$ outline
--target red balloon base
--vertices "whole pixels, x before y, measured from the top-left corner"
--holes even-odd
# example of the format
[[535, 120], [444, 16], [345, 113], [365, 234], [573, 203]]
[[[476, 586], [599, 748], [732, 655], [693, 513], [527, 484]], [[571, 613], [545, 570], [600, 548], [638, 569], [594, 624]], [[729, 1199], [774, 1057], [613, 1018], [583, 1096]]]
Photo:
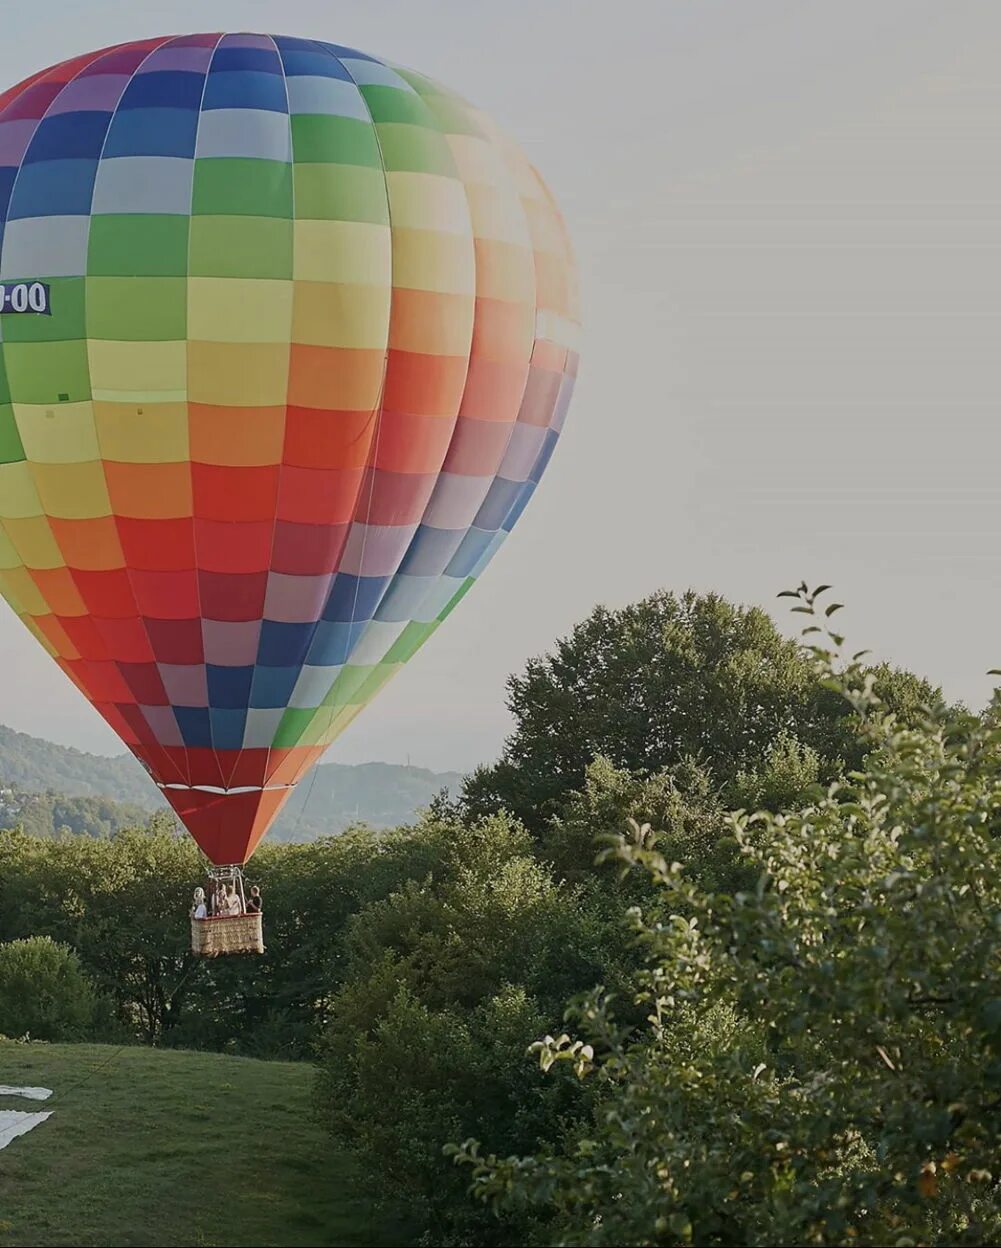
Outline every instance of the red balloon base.
[[247, 862], [292, 791], [291, 787], [246, 791], [214, 792], [189, 788], [162, 788], [163, 793], [195, 841], [214, 865], [243, 864]]

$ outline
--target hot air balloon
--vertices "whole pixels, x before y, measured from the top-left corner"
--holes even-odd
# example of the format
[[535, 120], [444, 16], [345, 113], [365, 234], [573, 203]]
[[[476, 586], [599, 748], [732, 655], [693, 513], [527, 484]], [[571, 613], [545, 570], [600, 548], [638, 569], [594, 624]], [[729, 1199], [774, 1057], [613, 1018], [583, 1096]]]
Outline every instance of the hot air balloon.
[[37, 73], [0, 97], [0, 593], [147, 770], [213, 866], [238, 875], [294, 787], [327, 747], [460, 602], [520, 516], [552, 456], [576, 375], [578, 319], [573, 263], [565, 229], [551, 195], [523, 154], [476, 108], [424, 76], [339, 45], [287, 36], [211, 33], [141, 40], [89, 53]]

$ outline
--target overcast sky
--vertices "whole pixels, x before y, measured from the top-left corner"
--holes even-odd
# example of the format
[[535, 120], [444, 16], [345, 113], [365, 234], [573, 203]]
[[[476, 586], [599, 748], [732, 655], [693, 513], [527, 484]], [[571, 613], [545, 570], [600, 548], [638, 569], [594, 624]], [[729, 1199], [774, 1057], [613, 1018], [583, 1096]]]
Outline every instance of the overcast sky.
[[[658, 587], [710, 589], [773, 609], [775, 593], [802, 578], [836, 584], [851, 641], [938, 680], [949, 694], [980, 705], [989, 693], [988, 667], [1001, 666], [1001, 559], [998, 460], [1001, 449], [1001, 7], [993, 0], [825, 0], [623, 0], [603, 5], [574, 0], [329, 0], [46, 2], [5, 6], [0, 58], [2, 86], [83, 50], [148, 35], [217, 29], [308, 35], [355, 46], [430, 74], [477, 102], [521, 141], [560, 199], [578, 250], [586, 326], [580, 382], [562, 441], [539, 491], [511, 539], [455, 614], [329, 751], [335, 761], [388, 760], [461, 770], [495, 756], [509, 727], [503, 680], [600, 602], [619, 606]], [[0, 602], [0, 723], [81, 748], [118, 753], [117, 740]]]

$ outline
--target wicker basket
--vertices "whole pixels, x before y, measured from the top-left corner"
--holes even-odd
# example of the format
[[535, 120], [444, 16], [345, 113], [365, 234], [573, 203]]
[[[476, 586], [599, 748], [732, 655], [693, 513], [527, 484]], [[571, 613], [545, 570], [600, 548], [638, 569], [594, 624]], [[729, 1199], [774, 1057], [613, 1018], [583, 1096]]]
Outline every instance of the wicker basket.
[[191, 948], [193, 955], [213, 957], [222, 955], [247, 953], [264, 954], [262, 919], [261, 913], [250, 913], [240, 916], [191, 919]]

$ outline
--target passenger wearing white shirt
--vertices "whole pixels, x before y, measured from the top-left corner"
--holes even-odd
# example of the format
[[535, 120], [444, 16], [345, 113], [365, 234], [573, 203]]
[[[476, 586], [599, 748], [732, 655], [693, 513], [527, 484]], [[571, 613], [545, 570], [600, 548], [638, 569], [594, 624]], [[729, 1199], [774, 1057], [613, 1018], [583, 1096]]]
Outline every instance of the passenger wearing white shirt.
[[198, 887], [194, 890], [193, 905], [191, 911], [191, 917], [195, 919], [203, 919], [207, 917], [207, 909], [205, 901], [205, 893], [203, 888]]

